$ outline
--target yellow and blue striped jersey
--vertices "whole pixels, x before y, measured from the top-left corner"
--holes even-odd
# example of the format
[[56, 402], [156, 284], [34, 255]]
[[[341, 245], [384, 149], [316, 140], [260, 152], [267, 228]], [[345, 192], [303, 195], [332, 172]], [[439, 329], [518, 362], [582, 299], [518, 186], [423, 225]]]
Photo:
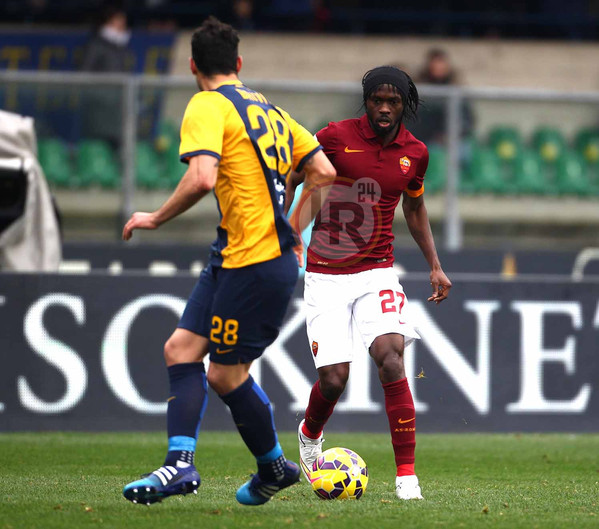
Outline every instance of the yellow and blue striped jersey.
[[273, 259], [295, 244], [291, 227], [283, 212], [285, 196], [286, 179], [292, 168], [300, 172], [303, 164], [321, 148], [316, 139], [283, 110], [269, 103], [263, 95], [245, 86], [239, 81], [229, 81], [210, 91], [199, 92], [190, 100], [185, 113], [181, 129], [180, 159], [187, 163], [191, 157], [202, 154], [212, 155], [220, 161], [215, 189], [221, 219], [217, 230], [218, 236], [213, 246], [217, 258], [213, 262], [227, 268], [237, 268]]

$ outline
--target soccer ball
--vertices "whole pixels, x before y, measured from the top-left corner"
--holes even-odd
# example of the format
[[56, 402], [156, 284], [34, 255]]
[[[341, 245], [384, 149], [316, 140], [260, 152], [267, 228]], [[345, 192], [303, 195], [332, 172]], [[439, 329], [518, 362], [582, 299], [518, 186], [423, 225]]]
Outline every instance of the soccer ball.
[[323, 452], [313, 464], [310, 479], [312, 487], [318, 497], [325, 500], [338, 499], [359, 499], [365, 491], [368, 483], [368, 469], [363, 459], [355, 452], [347, 448], [335, 447]]

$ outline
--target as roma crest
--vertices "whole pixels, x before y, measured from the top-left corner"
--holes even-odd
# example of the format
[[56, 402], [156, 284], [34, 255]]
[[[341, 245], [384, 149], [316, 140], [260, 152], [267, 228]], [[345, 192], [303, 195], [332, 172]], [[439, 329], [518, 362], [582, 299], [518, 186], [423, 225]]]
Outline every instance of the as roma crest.
[[313, 341], [311, 345], [312, 347], [312, 351], [314, 356], [316, 357], [318, 350], [318, 342], [314, 341]]
[[404, 175], [408, 172], [411, 166], [411, 161], [406, 155], [399, 160], [400, 169]]

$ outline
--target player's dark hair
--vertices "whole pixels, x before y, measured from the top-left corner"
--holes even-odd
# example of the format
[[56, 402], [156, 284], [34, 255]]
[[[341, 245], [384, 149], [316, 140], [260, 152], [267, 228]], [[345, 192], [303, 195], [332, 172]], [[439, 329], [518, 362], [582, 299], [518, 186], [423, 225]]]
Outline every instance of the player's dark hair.
[[220, 21], [211, 15], [205, 20], [201, 26], [194, 31], [191, 42], [192, 58], [196, 66], [201, 73], [207, 76], [236, 73], [239, 37], [237, 32], [231, 26]]
[[402, 119], [411, 120], [415, 119], [420, 101], [417, 89], [411, 77], [404, 71], [392, 66], [380, 66], [365, 73], [362, 80], [363, 92], [363, 102], [365, 106], [369, 96], [383, 86], [389, 86], [393, 88], [401, 95], [404, 108]]

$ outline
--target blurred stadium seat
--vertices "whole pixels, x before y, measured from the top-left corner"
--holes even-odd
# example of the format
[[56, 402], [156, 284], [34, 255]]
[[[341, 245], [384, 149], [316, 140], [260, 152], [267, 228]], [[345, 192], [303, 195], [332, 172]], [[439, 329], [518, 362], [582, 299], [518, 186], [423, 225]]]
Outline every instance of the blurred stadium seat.
[[141, 187], [149, 189], [157, 189], [161, 187], [161, 175], [159, 157], [157, 153], [150, 142], [144, 141], [139, 141], [136, 146], [136, 183]]
[[[112, 189], [120, 187], [121, 180], [119, 166], [114, 149], [107, 142], [100, 140], [82, 140], [76, 147], [74, 164], [67, 144], [59, 138], [45, 138], [39, 140], [39, 159], [49, 182], [59, 187], [75, 189], [97, 186]], [[185, 165], [179, 161], [179, 133], [175, 125], [169, 122], [161, 124], [159, 133], [154, 141], [147, 140], [137, 142], [135, 159], [136, 183], [141, 188], [152, 190], [175, 188], [185, 170]]]
[[158, 132], [154, 141], [154, 146], [157, 152], [162, 154], [172, 150], [174, 148], [178, 149], [180, 141], [179, 128], [172, 122], [164, 119], [159, 125]]
[[148, 186], [149, 188], [158, 189], [170, 189], [175, 188], [186, 169], [186, 165], [181, 163], [179, 157], [179, 143], [180, 145], [179, 126], [170, 121], [166, 120], [161, 122], [158, 129], [158, 133], [153, 143], [154, 147], [154, 151], [157, 156], [157, 165], [159, 173], [157, 177], [153, 180], [153, 186]]
[[180, 161], [179, 156], [178, 145], [177, 143], [176, 148], [172, 148], [163, 159], [163, 163], [162, 165], [166, 182], [168, 187], [172, 188], [176, 187], [186, 170], [187, 166]]
[[565, 139], [560, 131], [554, 128], [546, 127], [540, 127], [533, 133], [532, 140], [532, 145], [546, 163], [555, 163], [563, 154], [567, 148]]
[[489, 132], [489, 145], [500, 159], [504, 161], [513, 161], [521, 151], [523, 147], [523, 143], [521, 135], [519, 131], [516, 127], [506, 126], [496, 126]]
[[574, 143], [575, 149], [582, 157], [584, 161], [588, 184], [590, 193], [594, 195], [599, 195], [599, 129], [590, 129], [581, 129], [577, 134]]
[[516, 158], [513, 165], [514, 171], [513, 192], [517, 194], [543, 194], [546, 190], [546, 185], [543, 174], [540, 156], [533, 150], [527, 149], [523, 149]]
[[[599, 130], [590, 128], [577, 131], [571, 148], [559, 130], [542, 126], [534, 131], [528, 148], [517, 128], [501, 125], [493, 128], [488, 135], [488, 145], [479, 145], [473, 140], [469, 141], [469, 161], [463, 164], [459, 191], [466, 194], [479, 193], [526, 195], [599, 195]], [[76, 148], [74, 168], [68, 144], [57, 138], [41, 138], [39, 142], [39, 159], [49, 182], [59, 187], [82, 188], [97, 185], [106, 188], [120, 187], [120, 174], [114, 151], [108, 143], [98, 140], [84, 140]], [[179, 142], [178, 129], [173, 123], [163, 122], [155, 140], [139, 141], [136, 146], [136, 182], [138, 186], [149, 190], [174, 189], [187, 168], [179, 160]], [[446, 178], [447, 152], [444, 147], [434, 145], [429, 148], [429, 164], [426, 176], [426, 191], [433, 194], [444, 191]]]
[[489, 131], [487, 147], [473, 147], [470, 162], [463, 172], [460, 188], [462, 192], [526, 195], [570, 195], [585, 196], [599, 193], [599, 129], [583, 129], [578, 132], [571, 148], [560, 130], [549, 127], [539, 127], [532, 133], [529, 147], [516, 127], [498, 124]]
[[563, 152], [556, 163], [556, 177], [555, 182], [558, 193], [566, 195], [574, 194], [583, 196], [589, 194], [590, 188], [583, 157], [579, 153], [567, 150]]
[[472, 149], [472, 154], [469, 166], [466, 172], [467, 176], [463, 186], [467, 189], [477, 193], [484, 192], [501, 193], [505, 190], [500, 169], [499, 160], [494, 150], [490, 148], [482, 147], [476, 147]]
[[446, 176], [446, 152], [444, 148], [439, 146], [431, 146], [429, 149], [429, 164], [426, 173], [426, 180], [425, 185], [427, 192], [436, 193], [443, 190], [445, 186]]
[[40, 138], [38, 142], [38, 157], [47, 179], [50, 183], [62, 187], [68, 186], [72, 175], [72, 166], [69, 151], [67, 147], [61, 140], [52, 138]]
[[599, 164], [599, 129], [582, 129], [577, 134], [574, 143], [575, 148], [580, 154], [584, 156], [586, 163], [593, 164]]
[[113, 151], [110, 145], [106, 142], [99, 140], [83, 140], [77, 146], [76, 169], [75, 173], [72, 177], [70, 187], [86, 187], [90, 185], [99, 185], [106, 188], [114, 188], [120, 186], [120, 175]]

